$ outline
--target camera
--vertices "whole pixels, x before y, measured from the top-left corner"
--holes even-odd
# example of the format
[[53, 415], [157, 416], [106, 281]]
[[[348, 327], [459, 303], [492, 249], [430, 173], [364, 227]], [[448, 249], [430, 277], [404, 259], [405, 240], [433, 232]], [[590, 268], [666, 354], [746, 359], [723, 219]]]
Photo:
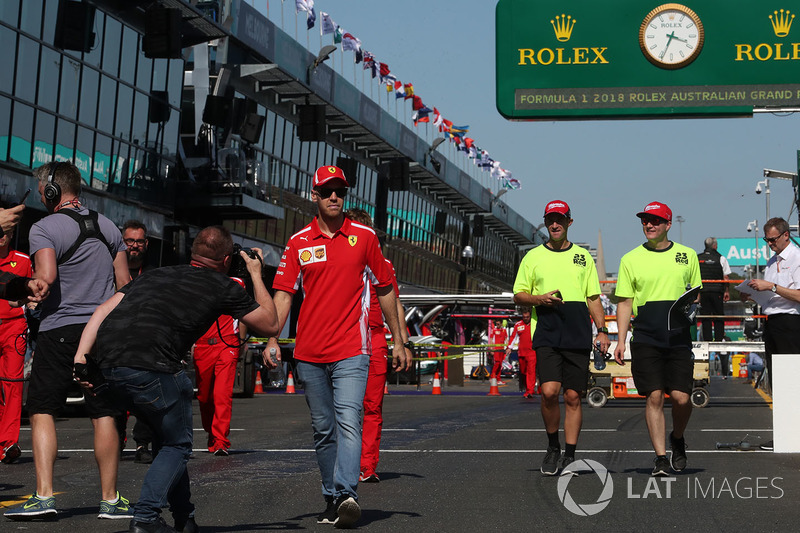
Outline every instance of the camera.
[[239, 244], [235, 243], [229, 271], [229, 275], [233, 277], [237, 277], [244, 280], [248, 293], [253, 294], [252, 281], [251, 276], [244, 259], [240, 254], [243, 250], [249, 258], [258, 260], [261, 264], [261, 276], [266, 285], [268, 278], [266, 267], [257, 252], [251, 248], [243, 247]]

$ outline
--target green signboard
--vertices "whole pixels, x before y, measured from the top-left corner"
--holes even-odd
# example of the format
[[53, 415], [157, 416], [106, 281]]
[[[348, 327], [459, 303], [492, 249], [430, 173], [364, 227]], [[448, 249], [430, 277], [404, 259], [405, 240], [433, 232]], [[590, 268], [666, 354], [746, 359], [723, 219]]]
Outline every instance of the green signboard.
[[800, 13], [800, 0], [686, 0], [682, 3], [634, 0], [499, 0], [496, 9], [496, 102], [499, 113], [511, 120], [545, 119], [620, 118], [733, 115], [750, 115], [754, 108], [786, 109], [800, 107], [800, 20], [795, 20], [795, 13]]

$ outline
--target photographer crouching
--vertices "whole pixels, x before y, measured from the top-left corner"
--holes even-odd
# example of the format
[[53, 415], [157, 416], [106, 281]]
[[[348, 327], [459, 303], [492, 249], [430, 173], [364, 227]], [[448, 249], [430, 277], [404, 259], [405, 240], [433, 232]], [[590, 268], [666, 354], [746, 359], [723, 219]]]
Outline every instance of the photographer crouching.
[[[153, 449], [155, 458], [146, 475], [130, 526], [129, 532], [154, 532], [173, 531], [160, 516], [161, 509], [169, 503], [177, 531], [195, 531], [194, 506], [190, 500], [189, 479], [186, 465], [192, 450], [192, 385], [180, 361], [196, 340], [224, 313], [238, 319], [258, 335], [273, 336], [278, 332], [276, 310], [262, 279], [261, 251], [254, 248], [256, 259], [243, 252], [239, 253], [252, 279], [255, 299], [227, 275], [233, 258], [234, 250], [231, 234], [222, 226], [212, 226], [202, 230], [193, 241], [191, 264], [159, 268], [144, 273], [98, 307], [84, 330], [75, 358], [76, 374], [85, 388], [104, 394], [146, 420], [154, 431]], [[132, 327], [131, 317], [136, 317], [136, 328]]]

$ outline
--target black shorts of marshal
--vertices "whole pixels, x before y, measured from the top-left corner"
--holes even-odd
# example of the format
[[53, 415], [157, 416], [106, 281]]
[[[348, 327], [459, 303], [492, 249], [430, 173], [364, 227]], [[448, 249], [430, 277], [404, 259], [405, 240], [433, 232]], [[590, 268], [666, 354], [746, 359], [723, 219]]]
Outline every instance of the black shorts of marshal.
[[647, 396], [652, 392], [658, 390], [666, 392], [679, 391], [690, 394], [693, 387], [693, 378], [694, 362], [691, 348], [682, 346], [662, 347], [641, 343], [630, 342], [631, 356], [631, 369], [634, 382], [640, 395]]
[[536, 347], [536, 369], [540, 383], [553, 382], [560, 382], [564, 390], [570, 389], [580, 393], [587, 390], [589, 372], [590, 350], [565, 349], [550, 347]]

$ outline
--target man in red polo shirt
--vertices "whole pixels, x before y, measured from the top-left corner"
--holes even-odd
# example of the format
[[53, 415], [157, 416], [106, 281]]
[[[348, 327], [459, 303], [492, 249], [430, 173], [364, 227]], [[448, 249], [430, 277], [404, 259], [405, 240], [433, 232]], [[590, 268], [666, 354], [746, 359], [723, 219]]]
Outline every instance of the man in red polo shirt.
[[[0, 377], [8, 379], [0, 382], [0, 459], [4, 463], [14, 463], [22, 453], [18, 444], [20, 428], [23, 388], [23, 366], [27, 346], [25, 334], [27, 329], [27, 323], [25, 319], [24, 307], [11, 307], [7, 300], [0, 300]], [[6, 231], [0, 241], [0, 271], [7, 272], [23, 277], [32, 278], [31, 260], [28, 256], [10, 248], [10, 244], [14, 234], [14, 228]]]
[[[315, 171], [311, 198], [319, 212], [311, 223], [290, 238], [278, 267], [273, 285], [280, 329], [286, 324], [294, 293], [302, 286], [304, 300], [299, 313], [294, 354], [299, 378], [304, 382], [306, 400], [310, 410], [317, 458], [322, 477], [322, 491], [327, 503], [326, 510], [318, 516], [318, 523], [331, 523], [340, 528], [352, 527], [361, 516], [356, 489], [358, 483], [361, 448], [361, 414], [370, 361], [371, 337], [368, 323], [370, 283], [375, 284], [380, 305], [394, 339], [392, 366], [401, 370], [407, 369], [410, 362], [402, 344], [391, 271], [380, 250], [376, 234], [372, 229], [344, 218], [343, 203], [349, 185], [341, 168], [325, 165]], [[264, 353], [267, 358], [271, 348], [278, 348], [277, 339], [273, 338]]]
[[531, 315], [531, 307], [522, 307], [522, 320], [515, 323], [508, 341], [507, 355], [511, 354], [511, 347], [515, 339], [518, 339], [519, 370], [521, 383], [524, 383], [523, 394], [523, 398], [533, 398], [535, 393], [536, 377], [536, 353], [532, 348]]

